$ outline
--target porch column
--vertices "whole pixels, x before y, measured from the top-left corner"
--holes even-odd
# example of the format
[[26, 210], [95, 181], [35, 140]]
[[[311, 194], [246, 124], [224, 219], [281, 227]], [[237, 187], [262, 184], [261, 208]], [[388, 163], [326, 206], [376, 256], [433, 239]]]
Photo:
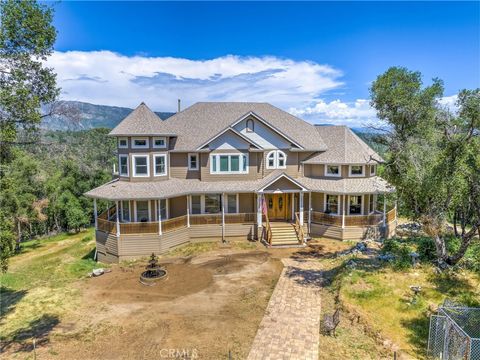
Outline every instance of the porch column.
[[295, 210], [294, 197], [294, 193], [292, 193], [291, 196], [291, 220], [294, 221], [295, 219]]
[[222, 193], [222, 204], [221, 202], [222, 208], [222, 242], [225, 242], [225, 200], [225, 195], [226, 194]]
[[311, 229], [311, 221], [312, 203], [312, 199], [311, 192], [309, 192], [308, 205], [309, 206], [308, 211], [308, 232], [310, 235]]
[[157, 213], [158, 221], [158, 233], [160, 237], [162, 234], [162, 225], [161, 208], [161, 200], [159, 199], [158, 198], [157, 203], [158, 215]]
[[346, 206], [345, 195], [341, 195], [342, 203], [342, 229], [345, 228], [345, 208]]
[[190, 211], [191, 213], [190, 204], [190, 195], [187, 195], [187, 224], [188, 229], [190, 226]]
[[386, 225], [386, 194], [383, 194], [383, 227], [387, 226]]
[[304, 194], [303, 192], [299, 192], [299, 216], [300, 226], [303, 226], [304, 222], [303, 215], [304, 215], [303, 210], [304, 212]]
[[257, 193], [256, 195], [257, 197], [257, 227], [262, 227], [262, 194]]
[[119, 214], [119, 203], [120, 202], [116, 201], [116, 236], [119, 237], [120, 235], [120, 231]]
[[110, 221], [110, 202], [107, 202], [107, 220]]
[[95, 230], [99, 229], [98, 228], [97, 211], [97, 203], [95, 197], [94, 199], [94, 216]]

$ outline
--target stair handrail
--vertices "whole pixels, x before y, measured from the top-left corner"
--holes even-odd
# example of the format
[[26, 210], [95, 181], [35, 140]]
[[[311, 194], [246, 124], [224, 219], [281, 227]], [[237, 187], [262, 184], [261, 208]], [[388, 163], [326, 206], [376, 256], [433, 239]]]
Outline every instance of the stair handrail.
[[268, 216], [268, 213], [265, 213], [265, 232], [266, 240], [269, 245], [272, 245], [272, 234], [271, 227]]
[[303, 245], [305, 237], [304, 233], [303, 226], [300, 225], [299, 213], [296, 212], [295, 215], [295, 221], [294, 228], [296, 233], [299, 240], [299, 243]]

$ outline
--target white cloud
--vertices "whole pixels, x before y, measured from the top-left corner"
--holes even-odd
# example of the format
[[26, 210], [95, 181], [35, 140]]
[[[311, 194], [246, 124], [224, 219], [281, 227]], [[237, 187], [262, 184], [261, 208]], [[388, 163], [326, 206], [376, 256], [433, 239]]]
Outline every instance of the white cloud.
[[458, 98], [458, 96], [457, 95], [453, 95], [451, 96], [447, 96], [440, 99], [438, 101], [441, 106], [449, 110], [453, 113], [456, 113], [458, 109], [456, 102]]
[[339, 79], [343, 73], [330, 66], [307, 61], [297, 61], [272, 57], [250, 57], [226, 56], [208, 60], [192, 60], [168, 57], [125, 56], [108, 51], [85, 52], [77, 51], [68, 52], [56, 52], [48, 59], [48, 65], [56, 69], [63, 99], [83, 101], [100, 104], [133, 107], [144, 101], [153, 109], [161, 111], [171, 111], [176, 109], [176, 101], [179, 97], [186, 106], [198, 101], [267, 101], [284, 108], [307, 104], [314, 98], [326, 91], [340, 87], [342, 83]]

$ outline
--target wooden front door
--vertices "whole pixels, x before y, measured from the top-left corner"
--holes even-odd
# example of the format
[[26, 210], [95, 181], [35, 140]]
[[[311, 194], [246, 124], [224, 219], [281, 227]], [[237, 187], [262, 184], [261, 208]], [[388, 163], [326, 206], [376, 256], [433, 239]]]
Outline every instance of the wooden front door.
[[285, 220], [287, 217], [287, 194], [272, 194], [268, 195], [267, 202], [268, 216], [270, 220]]

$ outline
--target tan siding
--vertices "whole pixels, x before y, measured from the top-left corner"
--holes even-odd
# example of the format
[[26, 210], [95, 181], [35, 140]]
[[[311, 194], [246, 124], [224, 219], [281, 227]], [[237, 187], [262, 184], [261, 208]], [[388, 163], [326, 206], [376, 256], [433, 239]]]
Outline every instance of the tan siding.
[[253, 193], [247, 193], [243, 194], [239, 194], [239, 212], [242, 213], [251, 213], [255, 212], [255, 198]]
[[322, 193], [312, 193], [312, 203], [314, 211], [324, 212], [324, 194]]
[[342, 231], [341, 227], [323, 225], [319, 224], [316, 224], [312, 223], [311, 226], [311, 236], [316, 237], [323, 237], [335, 239], [342, 240]]
[[[300, 175], [300, 168], [298, 158], [299, 160], [299, 153], [297, 152], [291, 152], [287, 150], [281, 150], [284, 151], [287, 156], [287, 160], [286, 169], [282, 169], [285, 173], [292, 177], [299, 177]], [[267, 154], [271, 151], [267, 151], [266, 153], [265, 151], [263, 158], [264, 176], [266, 176], [272, 172], [276, 170], [274, 169], [267, 169], [266, 163], [267, 159]]]
[[271, 190], [275, 191], [276, 190], [301, 190], [301, 188], [294, 184], [288, 179], [284, 177], [282, 177], [276, 181], [272, 184], [268, 186], [265, 190]]
[[200, 170], [188, 170], [188, 153], [170, 153], [170, 178], [191, 179], [200, 179]]
[[158, 254], [160, 251], [160, 236], [156, 234], [140, 234], [138, 235], [121, 235], [122, 250], [120, 255], [123, 256], [127, 255], [130, 256], [147, 256], [153, 253]]
[[179, 197], [170, 198], [169, 201], [169, 217], [172, 218], [182, 216], [187, 214], [187, 197], [185, 196], [181, 196]]
[[189, 242], [189, 229], [185, 228], [173, 231], [163, 234], [160, 242], [161, 252], [165, 252], [173, 248], [178, 246]]

